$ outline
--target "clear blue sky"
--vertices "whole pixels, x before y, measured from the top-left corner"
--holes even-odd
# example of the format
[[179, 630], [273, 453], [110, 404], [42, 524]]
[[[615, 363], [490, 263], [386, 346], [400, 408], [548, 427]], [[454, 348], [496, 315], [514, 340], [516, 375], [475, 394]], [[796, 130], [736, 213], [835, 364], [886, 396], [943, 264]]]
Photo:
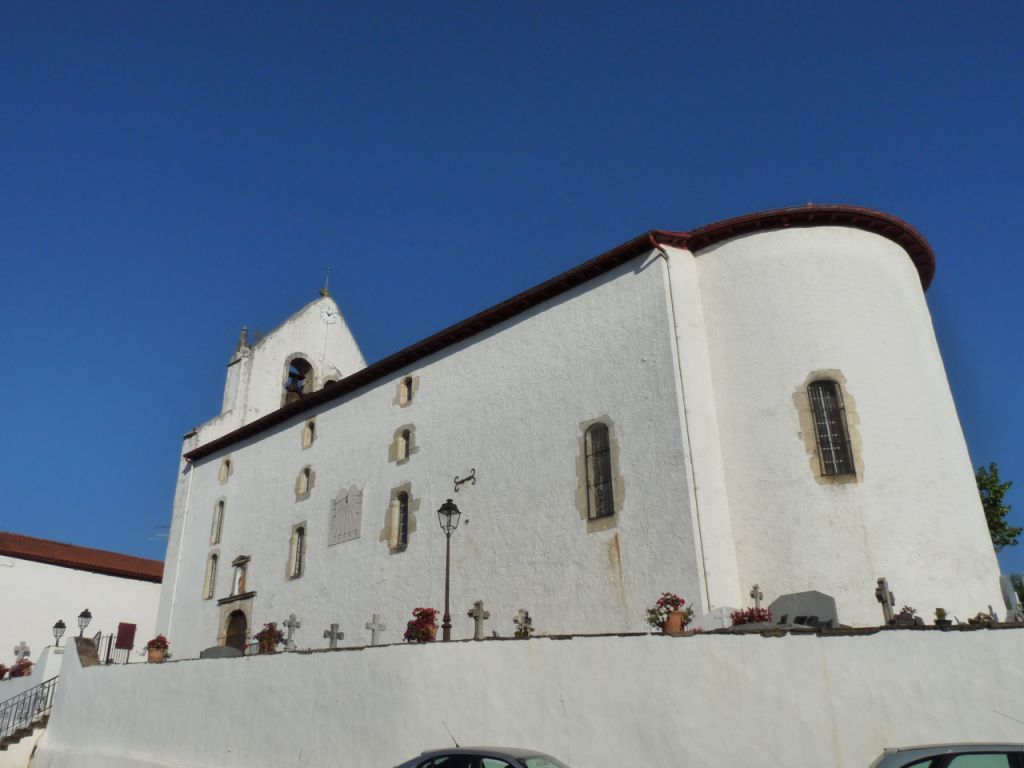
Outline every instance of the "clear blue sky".
[[[867, 205], [903, 217], [930, 239], [939, 267], [928, 298], [974, 463], [996, 461], [1017, 486], [1010, 495], [1016, 523], [1024, 525], [1024, 363], [1021, 358], [1024, 127], [1024, 7], [1019, 3], [683, 4], [621, 3], [9, 3], [0, 9], [0, 241], [4, 417], [0, 445], [0, 528], [162, 559], [165, 541], [153, 537], [169, 520], [181, 435], [219, 411], [224, 369], [241, 325], [268, 330], [316, 294], [330, 265], [332, 290], [370, 362], [651, 228], [686, 229], [738, 214], [813, 201]], [[1000, 557], [1005, 569], [1024, 570], [1024, 544]]]

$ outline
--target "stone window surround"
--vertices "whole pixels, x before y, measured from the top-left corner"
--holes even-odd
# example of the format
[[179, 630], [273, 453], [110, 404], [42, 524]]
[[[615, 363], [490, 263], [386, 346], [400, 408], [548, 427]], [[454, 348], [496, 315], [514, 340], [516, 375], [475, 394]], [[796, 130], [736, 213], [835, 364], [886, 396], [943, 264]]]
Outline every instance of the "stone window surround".
[[[390, 463], [394, 463], [401, 465], [409, 461], [412, 455], [419, 451], [419, 447], [417, 443], [415, 425], [410, 423], [398, 427], [394, 432], [392, 441], [389, 446], [388, 459]], [[405, 431], [409, 431], [408, 453], [402, 457], [402, 449], [401, 442]]]
[[[574, 505], [582, 521], [586, 523], [587, 533], [594, 533], [617, 527], [620, 514], [624, 508], [626, 485], [620, 471], [620, 448], [614, 423], [607, 414], [596, 418], [578, 423], [577, 448], [575, 463], [577, 482]], [[596, 518], [590, 518], [588, 478], [586, 459], [586, 436], [588, 428], [598, 423], [604, 424], [608, 429], [612, 483], [613, 515]]]
[[[407, 550], [411, 536], [417, 529], [417, 521], [416, 514], [420, 509], [422, 500], [413, 494], [411, 481], [391, 488], [385, 510], [384, 523], [379, 536], [379, 541], [387, 544], [390, 554], [396, 554]], [[408, 520], [406, 532], [407, 538], [405, 546], [398, 545], [397, 515], [398, 497], [400, 493], [406, 493], [408, 497]]]
[[216, 586], [216, 573], [219, 562], [219, 551], [209, 552], [205, 567], [202, 596], [204, 600], [209, 600], [213, 598]]
[[235, 571], [232, 575], [232, 585], [229, 597], [219, 602], [223, 602], [233, 599], [237, 599], [251, 592], [248, 583], [248, 568], [251, 558], [247, 555], [238, 555], [232, 562], [232, 567]]
[[[798, 436], [802, 440], [812, 476], [819, 485], [843, 485], [861, 482], [864, 476], [863, 445], [859, 427], [860, 422], [855, 399], [848, 389], [846, 378], [839, 369], [818, 369], [811, 372], [793, 393], [793, 402], [797, 412], [799, 428]], [[808, 393], [808, 385], [817, 380], [832, 380], [838, 385], [843, 403], [854, 473], [838, 475], [825, 475], [822, 471], [812, 405]]]
[[[306, 520], [293, 525], [291, 528], [291, 533], [289, 541], [289, 551], [287, 564], [286, 577], [289, 580], [297, 579], [302, 577], [306, 570], [306, 558], [308, 554], [308, 533], [309, 529]], [[298, 533], [299, 529], [303, 529], [301, 560], [302, 568], [297, 574], [295, 571], [297, 549]]]
[[217, 641], [217, 645], [226, 645], [228, 624], [231, 616], [235, 611], [241, 611], [246, 619], [246, 638], [251, 639], [253, 632], [253, 623], [252, 619], [254, 591], [218, 601], [220, 610]]
[[311, 417], [304, 422], [301, 433], [302, 450], [312, 447], [317, 438], [316, 417]]
[[[308, 499], [315, 484], [316, 473], [312, 470], [310, 465], [306, 465], [301, 469], [296, 478], [294, 487], [295, 499], [296, 503]], [[305, 488], [303, 491], [303, 484], [305, 484]]]
[[227, 483], [230, 476], [234, 471], [234, 464], [230, 455], [223, 458], [220, 463], [218, 471], [218, 480], [221, 485]]
[[[408, 374], [397, 381], [395, 396], [392, 401], [393, 405], [403, 408], [408, 407], [416, 401], [420, 385], [420, 377], [413, 374]], [[410, 383], [407, 394], [406, 381]]]
[[219, 544], [221, 540], [224, 515], [226, 511], [226, 497], [221, 497], [214, 503], [213, 513], [213, 517], [211, 525], [210, 544], [211, 546]]

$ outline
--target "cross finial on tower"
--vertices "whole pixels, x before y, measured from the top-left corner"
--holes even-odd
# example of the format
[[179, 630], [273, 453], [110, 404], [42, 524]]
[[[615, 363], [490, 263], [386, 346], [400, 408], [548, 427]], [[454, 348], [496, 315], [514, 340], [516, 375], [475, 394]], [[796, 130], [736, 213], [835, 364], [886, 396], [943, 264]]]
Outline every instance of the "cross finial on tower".
[[330, 267], [326, 268], [324, 287], [319, 292], [322, 297], [329, 297], [329, 285]]

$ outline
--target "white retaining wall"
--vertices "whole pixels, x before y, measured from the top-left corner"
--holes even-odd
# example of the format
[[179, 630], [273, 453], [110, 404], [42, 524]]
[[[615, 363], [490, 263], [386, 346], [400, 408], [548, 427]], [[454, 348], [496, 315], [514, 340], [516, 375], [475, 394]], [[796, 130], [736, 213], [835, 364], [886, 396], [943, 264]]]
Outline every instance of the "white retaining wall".
[[955, 740], [1024, 740], [1024, 672], [1017, 661], [1024, 653], [1024, 630], [949, 632], [903, 630], [848, 637], [788, 636], [611, 636], [454, 643], [82, 669], [69, 651], [52, 721], [34, 762], [40, 768], [146, 768], [154, 766], [387, 768], [428, 748], [450, 745], [445, 723], [462, 743], [528, 746], [552, 753], [576, 768], [779, 765], [789, 768], [866, 767], [884, 746]]

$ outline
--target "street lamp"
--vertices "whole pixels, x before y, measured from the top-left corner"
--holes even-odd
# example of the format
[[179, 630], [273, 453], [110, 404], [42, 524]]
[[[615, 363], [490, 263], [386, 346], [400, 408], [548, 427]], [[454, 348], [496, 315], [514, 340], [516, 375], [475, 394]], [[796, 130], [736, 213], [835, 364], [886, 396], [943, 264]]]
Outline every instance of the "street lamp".
[[92, 615], [89, 609], [85, 609], [78, 615], [78, 625], [80, 629], [80, 637], [83, 637], [84, 631], [92, 620]]
[[56, 622], [53, 626], [53, 634], [56, 640], [55, 647], [59, 647], [59, 643], [66, 630], [66, 625], [62, 619]]
[[441, 528], [446, 536], [445, 600], [442, 628], [443, 632], [442, 637], [443, 641], [449, 641], [451, 637], [451, 619], [449, 605], [450, 579], [450, 542], [452, 533], [457, 529], [461, 512], [451, 499], [447, 499], [445, 503], [438, 509], [438, 517]]

